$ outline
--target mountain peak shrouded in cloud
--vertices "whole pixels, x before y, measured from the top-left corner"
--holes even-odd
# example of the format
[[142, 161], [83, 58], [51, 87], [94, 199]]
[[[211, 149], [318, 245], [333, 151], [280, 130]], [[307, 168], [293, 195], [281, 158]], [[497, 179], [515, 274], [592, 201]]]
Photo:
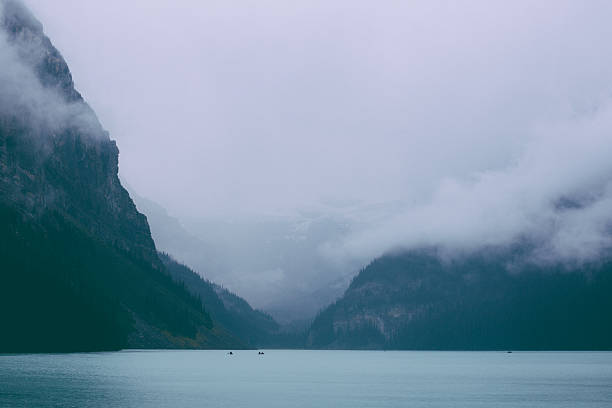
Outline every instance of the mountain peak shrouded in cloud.
[[41, 84], [47, 88], [56, 88], [67, 102], [81, 101], [82, 97], [74, 88], [72, 76], [64, 59], [43, 32], [43, 26], [32, 14], [28, 8], [19, 0], [4, 0], [2, 6], [3, 25], [6, 29], [5, 33], [11, 41], [17, 44], [15, 51], [19, 56], [24, 64], [34, 70]]
[[[390, 250], [433, 246], [461, 252], [523, 240], [538, 243], [537, 261], [597, 259], [609, 246], [608, 227], [612, 213], [610, 185], [612, 58], [604, 39], [612, 37], [612, 4], [605, 2], [548, 1], [388, 2], [345, 1], [277, 2], [123, 1], [28, 0], [71, 61], [77, 83], [122, 146], [121, 173], [138, 193], [161, 204], [200, 239], [223, 242], [223, 229], [199, 232], [203, 220], [247, 219], [243, 226], [264, 216], [283, 214], [297, 225], [313, 216], [341, 226], [300, 254], [319, 260], [316, 273], [282, 265], [283, 279], [273, 280], [282, 262], [271, 261], [259, 267], [256, 248], [263, 240], [253, 233], [241, 249], [231, 245], [233, 255], [254, 268], [223, 268], [229, 286], [244, 277], [269, 284], [278, 294], [294, 284], [317, 286], [321, 274], [331, 275], [326, 282], [344, 276], [346, 267], [364, 264]], [[256, 285], [243, 285], [248, 299]]]
[[[376, 247], [373, 255], [379, 255], [391, 248], [408, 248], [429, 245], [472, 251], [486, 245], [509, 245], [524, 237], [545, 247], [550, 259], [574, 259], [591, 260], [600, 256], [602, 250], [610, 250], [611, 241], [610, 230], [612, 219], [612, 165], [609, 158], [612, 153], [612, 111], [607, 103], [600, 110], [576, 116], [560, 122], [543, 126], [536, 130], [514, 163], [502, 169], [477, 173], [466, 179], [446, 179], [425, 203], [404, 209], [384, 223], [367, 229], [358, 235], [347, 240], [346, 248], [355, 253], [362, 253]], [[564, 202], [573, 205], [559, 205]]]
[[69, 128], [89, 138], [104, 140], [108, 140], [108, 134], [102, 128], [94, 112], [75, 89], [71, 73], [63, 57], [44, 34], [42, 25], [19, 0], [3, 0], [1, 9], [0, 54], [2, 69], [0, 73], [0, 81], [3, 91], [0, 97], [0, 106], [5, 113], [13, 115], [16, 121], [27, 123], [31, 130], [29, 136], [39, 144], [44, 144], [53, 138], [40, 136], [51, 129], [52, 134], [58, 134]]

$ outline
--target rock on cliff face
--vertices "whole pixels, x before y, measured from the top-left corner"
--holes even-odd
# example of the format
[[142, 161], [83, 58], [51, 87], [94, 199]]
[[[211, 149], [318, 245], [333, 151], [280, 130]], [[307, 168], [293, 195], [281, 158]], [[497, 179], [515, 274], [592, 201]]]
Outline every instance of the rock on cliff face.
[[118, 178], [118, 148], [101, 126], [92, 110], [75, 89], [70, 71], [64, 59], [44, 34], [42, 26], [19, 0], [0, 0], [0, 160], [0, 320], [0, 351], [61, 351], [115, 349], [125, 347], [211, 347], [240, 346], [240, 342], [222, 330], [214, 327], [201, 302], [172, 280], [157, 255], [145, 216], [140, 214]]

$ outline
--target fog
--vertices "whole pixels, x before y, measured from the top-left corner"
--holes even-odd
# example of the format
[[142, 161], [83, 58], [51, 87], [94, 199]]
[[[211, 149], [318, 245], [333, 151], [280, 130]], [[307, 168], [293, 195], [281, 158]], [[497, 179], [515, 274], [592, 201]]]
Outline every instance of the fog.
[[[39, 80], [33, 68], [39, 64], [46, 51], [40, 37], [35, 35], [25, 37], [21, 34], [11, 42], [3, 29], [0, 33], [0, 87], [0, 103], [1, 111], [9, 117], [16, 119], [20, 125], [26, 124], [30, 134], [34, 140], [45, 141], [39, 137], [42, 129], [58, 133], [69, 127], [79, 131], [88, 137], [98, 138], [107, 137], [90, 108], [79, 99], [70, 100], [58, 87], [45, 87]], [[4, 21], [4, 2], [0, 2], [0, 18]], [[10, 3], [12, 8], [15, 3]]]
[[[591, 260], [609, 247], [609, 224], [612, 217], [612, 104], [612, 57], [606, 40], [612, 37], [612, 3], [604, 1], [469, 1], [465, 2], [349, 1], [212, 1], [26, 0], [72, 68], [76, 84], [119, 146], [121, 177], [140, 195], [160, 204], [213, 252], [234, 259], [208, 264], [201, 258], [207, 249], [180, 256], [206, 275], [221, 282], [262, 308], [283, 294], [310, 293], [338, 280], [345, 282], [371, 259], [393, 249], [435, 245], [465, 251], [488, 245], [505, 245], [525, 236], [540, 241], [539, 260]], [[280, 218], [283, 244], [274, 239], [264, 254], [259, 249]], [[298, 236], [309, 236], [309, 245], [286, 246]], [[312, 224], [328, 226], [309, 233]], [[268, 226], [253, 232], [253, 222]], [[224, 236], [237, 229], [238, 240]]]

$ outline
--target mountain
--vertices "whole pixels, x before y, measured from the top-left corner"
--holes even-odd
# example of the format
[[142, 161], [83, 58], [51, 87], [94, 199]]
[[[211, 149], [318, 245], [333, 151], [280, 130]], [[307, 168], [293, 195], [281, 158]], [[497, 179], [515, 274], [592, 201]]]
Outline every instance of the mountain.
[[0, 328], [0, 352], [111, 350], [123, 348], [201, 348], [244, 347], [245, 343], [214, 323], [199, 298], [175, 282], [158, 256], [145, 216], [138, 212], [128, 193], [118, 179], [118, 148], [98, 121], [95, 114], [75, 89], [70, 71], [64, 59], [44, 33], [42, 26], [19, 0], [0, 0], [0, 190]]
[[314, 213], [289, 216], [263, 216], [237, 217], [230, 219], [179, 219], [169, 214], [164, 207], [128, 188], [130, 194], [139, 210], [146, 214], [157, 248], [196, 270], [212, 281], [220, 283], [241, 294], [260, 309], [273, 316], [275, 320], [284, 325], [310, 322], [317, 312], [342, 294], [351, 279], [346, 272], [355, 268], [332, 262], [322, 254], [321, 248], [328, 240], [341, 235], [345, 228], [340, 220]]
[[342, 298], [320, 313], [312, 324], [307, 337], [307, 346], [314, 348], [386, 349], [547, 350], [612, 350], [612, 261], [579, 265], [543, 265], [528, 261], [524, 249], [484, 249], [474, 254], [449, 258], [435, 250], [418, 250], [384, 256], [372, 262], [356, 276]]
[[236, 337], [244, 340], [251, 347], [262, 347], [270, 344], [280, 327], [271, 316], [254, 309], [243, 299], [220, 286], [206, 280], [186, 266], [178, 262], [166, 254], [160, 252], [160, 258], [175, 281], [180, 283], [195, 296], [201, 298], [206, 309], [215, 321], [226, 329]]
[[290, 215], [250, 215], [236, 216], [230, 219], [186, 219], [184, 226], [207, 245], [205, 254], [183, 251], [179, 258], [200, 271], [204, 271], [211, 280], [220, 283], [247, 298], [250, 303], [272, 315], [283, 326], [297, 320], [311, 320], [322, 307], [326, 306], [343, 293], [351, 279], [346, 273], [355, 269], [329, 259], [322, 249], [329, 241], [341, 237], [345, 229], [342, 220], [315, 213], [301, 213]]
[[302, 327], [282, 327], [267, 313], [253, 309], [246, 300], [217, 284], [212, 282], [174, 258], [175, 254], [181, 255], [198, 253], [201, 259], [207, 259], [208, 267], [214, 267], [214, 258], [211, 254], [209, 245], [191, 234], [183, 227], [179, 220], [173, 217], [160, 205], [137, 194], [133, 189], [129, 189], [130, 193], [139, 209], [147, 216], [160, 258], [175, 281], [183, 285], [195, 296], [201, 298], [206, 309], [210, 314], [213, 320], [235, 336], [246, 342], [249, 347], [295, 347], [303, 344], [302, 336], [307, 324]]
[[330, 239], [341, 236], [346, 228], [340, 220], [313, 212], [290, 216], [263, 216], [239, 217], [231, 219], [179, 219], [169, 214], [163, 206], [140, 195], [128, 186], [130, 194], [139, 210], [146, 214], [157, 248], [196, 270], [211, 280], [230, 287], [285, 326], [307, 326], [319, 310], [340, 296], [348, 285], [350, 278], [345, 272], [355, 268], [331, 262], [321, 254], [321, 247]]
[[[253, 309], [247, 301], [219, 285], [207, 280], [190, 268], [174, 258], [175, 254], [196, 253], [208, 259], [214, 258], [206, 243], [189, 233], [182, 225], [179, 220], [173, 217], [160, 205], [137, 194], [133, 189], [129, 189], [130, 194], [138, 208], [146, 215], [150, 225], [153, 238], [159, 251], [159, 256], [168, 271], [175, 281], [184, 285], [195, 296], [201, 298], [204, 305], [214, 321], [245, 342], [251, 347], [261, 347], [267, 345], [280, 329], [278, 323], [269, 315], [261, 311]], [[210, 260], [209, 266], [213, 264]]]
[[[168, 254], [180, 261], [195, 266], [192, 262], [198, 260], [198, 270], [221, 269], [217, 263], [217, 258], [216, 253], [209, 242], [205, 242], [187, 230], [183, 225], [179, 219], [169, 214], [165, 208], [156, 202], [140, 195], [132, 188], [126, 184], [126, 187], [136, 206], [141, 213], [146, 214], [147, 220], [150, 227], [152, 236], [158, 251]], [[206, 269], [202, 269], [202, 264], [206, 265]]]

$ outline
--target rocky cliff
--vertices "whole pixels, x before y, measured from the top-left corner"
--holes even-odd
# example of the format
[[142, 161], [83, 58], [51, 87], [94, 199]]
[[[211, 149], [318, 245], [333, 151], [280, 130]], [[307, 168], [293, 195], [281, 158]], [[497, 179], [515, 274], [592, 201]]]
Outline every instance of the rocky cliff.
[[0, 177], [0, 201], [18, 209], [24, 214], [35, 217], [50, 210], [57, 211], [77, 222], [91, 234], [131, 252], [136, 252], [158, 266], [146, 218], [138, 212], [127, 191], [122, 187], [118, 178], [118, 148], [101, 126], [94, 113], [75, 89], [70, 71], [65, 61], [43, 32], [42, 26], [20, 2], [15, 0], [4, 0], [1, 41], [5, 66], [2, 81], [3, 94], [0, 101]]

